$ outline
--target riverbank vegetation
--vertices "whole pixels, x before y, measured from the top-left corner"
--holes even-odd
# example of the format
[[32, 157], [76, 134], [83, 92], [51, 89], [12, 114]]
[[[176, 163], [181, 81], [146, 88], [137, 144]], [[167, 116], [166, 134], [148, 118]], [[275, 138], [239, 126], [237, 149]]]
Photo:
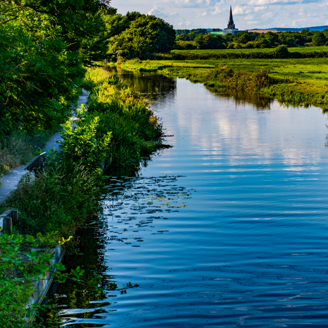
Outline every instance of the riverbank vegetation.
[[[141, 61], [137, 59], [124, 62], [121, 67], [128, 70], [145, 71], [156, 71], [167, 76], [174, 77], [186, 78], [195, 83], [202, 83], [211, 90], [233, 95], [236, 94], [240, 97], [242, 93], [264, 95], [273, 99], [277, 99], [282, 102], [293, 105], [301, 105], [305, 106], [312, 105], [318, 106], [326, 110], [328, 107], [328, 99], [327, 95], [328, 87], [326, 81], [328, 77], [328, 64], [326, 58], [290, 58], [266, 58], [265, 59], [257, 58], [204, 59], [184, 60], [151, 60]], [[286, 48], [282, 49], [280, 45], [280, 49], [273, 50], [282, 53], [289, 50]], [[260, 81], [265, 77], [265, 83]]]
[[[87, 224], [91, 217], [99, 212], [101, 197], [106, 192], [105, 183], [107, 178], [103, 174], [106, 169], [106, 174], [117, 173], [117, 167], [130, 172], [138, 169], [140, 161], [144, 157], [162, 146], [161, 141], [162, 130], [157, 119], [148, 107], [148, 102], [139, 94], [125, 85], [116, 78], [111, 78], [108, 73], [100, 69], [89, 69], [83, 85], [91, 91], [87, 110], [83, 107], [76, 112], [78, 120], [74, 129], [70, 120], [63, 124], [63, 130], [62, 135], [64, 140], [60, 145], [60, 150], [49, 153], [45, 168], [35, 177], [30, 174], [24, 176], [11, 196], [2, 208], [14, 208], [19, 210], [20, 214], [19, 224], [15, 228], [16, 235], [27, 234], [35, 236], [41, 233], [45, 235], [51, 233], [53, 240], [57, 241], [69, 239], [79, 227]], [[0, 298], [4, 302], [8, 301], [8, 295], [5, 300]], [[2, 278], [6, 281], [11, 278]]]
[[[47, 154], [46, 164], [42, 171], [24, 176], [6, 202], [0, 206], [0, 212], [10, 208], [18, 209], [20, 216], [12, 235], [0, 234], [0, 252], [2, 259], [0, 267], [0, 280], [1, 326], [14, 327], [28, 326], [29, 310], [26, 304], [35, 289], [34, 282], [51, 270], [52, 248], [70, 241], [77, 245], [72, 237], [79, 228], [86, 225], [99, 212], [102, 196], [107, 190], [106, 186], [107, 176], [113, 174], [136, 174], [142, 160], [161, 146], [162, 128], [157, 119], [149, 108], [149, 102], [139, 94], [102, 69], [92, 68], [108, 57], [109, 40], [120, 32], [108, 29], [108, 22], [117, 19], [116, 10], [109, 6], [109, 1], [58, 1], [46, 2], [37, 0], [29, 2], [20, 1], [0, 3], [0, 110], [1, 173], [6, 173], [11, 167], [27, 162], [35, 153], [35, 148], [41, 148], [52, 130], [62, 130], [63, 141], [59, 150]], [[130, 48], [139, 55], [150, 51], [165, 51], [168, 40], [165, 33], [175, 35], [173, 30], [165, 21], [131, 12], [128, 26], [117, 39], [117, 44], [130, 38], [129, 26], [141, 32], [146, 31], [154, 37], [149, 39], [140, 37], [136, 47]], [[87, 108], [83, 106], [79, 109], [74, 109], [83, 86], [90, 92]], [[71, 279], [79, 279], [82, 270], [77, 268], [72, 271]], [[35, 252], [33, 248], [46, 248], [46, 254]], [[77, 117], [73, 124], [70, 118], [73, 114]], [[154, 31], [160, 31], [160, 39]], [[58, 266], [59, 273], [65, 269]]]

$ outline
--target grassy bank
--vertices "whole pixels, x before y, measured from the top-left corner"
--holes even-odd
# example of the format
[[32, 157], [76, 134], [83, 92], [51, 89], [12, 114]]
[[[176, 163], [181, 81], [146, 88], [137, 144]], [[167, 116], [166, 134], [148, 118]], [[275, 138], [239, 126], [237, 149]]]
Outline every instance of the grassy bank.
[[[295, 59], [288, 58], [284, 59], [235, 59], [183, 60], [153, 60], [141, 61], [137, 59], [124, 62], [122, 68], [129, 70], [139, 71], [146, 70], [150, 71], [153, 70], [170, 77], [176, 77], [185, 78], [195, 83], [202, 83], [212, 90], [228, 93], [244, 92], [261, 94], [278, 100], [285, 103], [305, 106], [312, 105], [318, 106], [326, 110], [328, 107], [328, 85], [327, 81], [328, 77], [328, 59], [324, 58], [309, 58]], [[255, 81], [266, 72], [266, 82], [262, 84]], [[247, 85], [249, 81], [254, 81], [248, 85]]]
[[[281, 45], [275, 48], [231, 49], [222, 49], [190, 50], [173, 50], [167, 59], [182, 60], [207, 60], [212, 59], [216, 60], [223, 59], [279, 59], [290, 58], [294, 59], [313, 58], [328, 58], [328, 47], [308, 47], [288, 48], [283, 45]], [[166, 55], [162, 58], [165, 59]]]
[[[247, 49], [203, 49], [181, 50], [172, 50], [171, 53], [174, 54], [224, 54], [245, 53], [256, 53], [254, 52], [266, 53], [274, 51], [274, 48], [249, 48]], [[288, 51], [293, 53], [298, 52], [302, 53], [307, 52], [305, 53], [317, 52], [324, 53], [328, 52], [328, 46], [320, 46], [314, 47], [288, 47]]]
[[[109, 77], [108, 73], [100, 69], [88, 70], [83, 86], [90, 91], [87, 111], [84, 107], [76, 111], [77, 120], [74, 129], [70, 120], [63, 124], [62, 136], [64, 141], [60, 145], [60, 150], [47, 155], [46, 168], [35, 177], [30, 174], [25, 175], [5, 204], [0, 208], [0, 212], [8, 208], [19, 209], [20, 219], [12, 236], [0, 235], [0, 253], [5, 260], [0, 263], [0, 300], [2, 315], [0, 322], [9, 327], [20, 327], [25, 325], [25, 317], [30, 316], [25, 302], [33, 291], [33, 281], [48, 270], [51, 256], [42, 258], [31, 251], [31, 247], [39, 247], [40, 243], [30, 241], [40, 238], [53, 246], [71, 239], [77, 229], [88, 224], [89, 220], [100, 212], [102, 195], [106, 192], [107, 176], [113, 174], [135, 174], [140, 166], [140, 162], [161, 146], [162, 128], [157, 118], [149, 108], [149, 103], [138, 93], [124, 84], [116, 78]], [[21, 278], [28, 284], [24, 289]], [[19, 299], [19, 304], [13, 301]]]

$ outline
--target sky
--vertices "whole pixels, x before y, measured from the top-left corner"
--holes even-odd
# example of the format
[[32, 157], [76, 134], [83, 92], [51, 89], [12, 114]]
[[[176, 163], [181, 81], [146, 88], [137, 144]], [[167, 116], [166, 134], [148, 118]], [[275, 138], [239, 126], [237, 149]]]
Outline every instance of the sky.
[[229, 6], [232, 5], [235, 24], [238, 29], [266, 28], [279, 27], [306, 27], [328, 25], [328, 0], [221, 0], [126, 0], [112, 0], [112, 6], [118, 9], [118, 13], [124, 14], [128, 11], [136, 11], [146, 14], [151, 14], [161, 18], [173, 25], [175, 29], [210, 28], [226, 28], [229, 16]]

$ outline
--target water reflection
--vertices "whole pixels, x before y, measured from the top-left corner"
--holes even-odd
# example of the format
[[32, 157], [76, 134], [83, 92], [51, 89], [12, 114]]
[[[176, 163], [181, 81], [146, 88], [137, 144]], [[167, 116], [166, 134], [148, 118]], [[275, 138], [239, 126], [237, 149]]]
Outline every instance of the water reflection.
[[251, 104], [258, 110], [269, 110], [271, 105], [274, 101], [274, 100], [268, 97], [266, 97], [262, 95], [251, 93], [245, 94], [221, 92], [220, 93], [216, 92], [213, 92], [209, 87], [208, 90], [212, 92], [221, 98], [232, 99], [235, 101], [235, 105], [237, 106], [242, 105]]
[[126, 83], [140, 92], [148, 98], [154, 101], [171, 101], [175, 97], [176, 87], [176, 79], [168, 78], [158, 74], [152, 73], [148, 73], [138, 72], [132, 73], [124, 70], [119, 67], [117, 68], [110, 68], [106, 69], [112, 74], [117, 75]]
[[[247, 102], [236, 103], [234, 99], [215, 95], [200, 85], [177, 79], [174, 97], [154, 100], [152, 106], [162, 118], [167, 135], [175, 135], [168, 140], [174, 146], [152, 157], [147, 166], [140, 169], [139, 178], [117, 178], [110, 187], [110, 195], [104, 203], [104, 213], [101, 218], [101, 233], [83, 237], [89, 248], [96, 248], [85, 259], [84, 266], [100, 272], [106, 284], [114, 279], [120, 288], [129, 282], [141, 285], [123, 294], [107, 291], [102, 295], [89, 295], [79, 303], [76, 297], [79, 293], [78, 287], [61, 286], [58, 299], [65, 312], [59, 312], [64, 324], [82, 327], [102, 325], [106, 327], [237, 327], [326, 327], [328, 318], [327, 301], [328, 242], [327, 235], [328, 154], [324, 142], [327, 132], [325, 124], [326, 116], [317, 108], [288, 108], [273, 102], [268, 110], [258, 110]], [[89, 300], [108, 302], [94, 306]], [[89, 311], [93, 307], [102, 312]]]
[[[149, 98], [157, 103], [161, 102], [169, 103], [173, 103], [176, 92], [177, 84], [177, 79], [164, 76], [159, 73], [149, 72], [136, 72], [126, 71], [119, 67], [117, 68], [108, 68], [107, 70], [112, 74], [120, 76], [128, 85], [135, 88]], [[267, 97], [262, 96], [258, 94], [250, 93], [247, 94], [215, 92], [210, 88], [206, 88], [211, 92], [221, 98], [233, 99], [236, 106], [247, 104], [252, 104], [257, 110], [268, 110], [273, 102], [273, 100]]]

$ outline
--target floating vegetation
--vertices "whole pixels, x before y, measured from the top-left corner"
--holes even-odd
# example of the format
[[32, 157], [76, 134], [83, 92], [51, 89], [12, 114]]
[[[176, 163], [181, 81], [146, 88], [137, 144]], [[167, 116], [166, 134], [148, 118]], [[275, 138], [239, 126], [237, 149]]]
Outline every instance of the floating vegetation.
[[[166, 220], [169, 218], [165, 215], [153, 215], [156, 213], [170, 213], [177, 212], [188, 207], [188, 202], [191, 198], [191, 195], [194, 190], [189, 190], [176, 184], [181, 176], [162, 176], [146, 178], [145, 177], [135, 178], [123, 177], [120, 179], [116, 177], [110, 179], [112, 183], [107, 186], [109, 192], [106, 198], [103, 202], [104, 220], [114, 220], [114, 224], [109, 226], [109, 232], [116, 234], [110, 236], [110, 242], [122, 241], [127, 245], [131, 245], [131, 247], [140, 247], [139, 243], [146, 242], [145, 236], [140, 236], [140, 232], [144, 231], [145, 229], [149, 230], [151, 235], [166, 233], [170, 231], [163, 229], [156, 229], [155, 220]], [[118, 186], [125, 186], [121, 189], [118, 193]], [[130, 224], [134, 221], [133, 225]]]

